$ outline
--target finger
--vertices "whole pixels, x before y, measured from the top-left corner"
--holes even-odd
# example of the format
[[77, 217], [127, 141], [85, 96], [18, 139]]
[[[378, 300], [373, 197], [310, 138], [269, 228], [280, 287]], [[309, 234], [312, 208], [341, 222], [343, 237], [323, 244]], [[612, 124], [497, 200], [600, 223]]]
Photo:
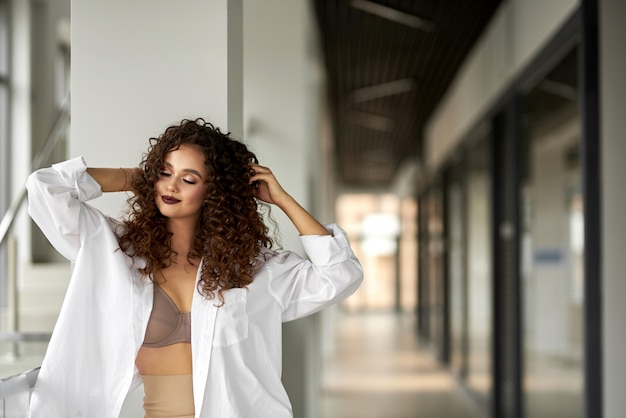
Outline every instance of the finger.
[[268, 180], [269, 179], [268, 175], [272, 175], [272, 173], [270, 169], [269, 168], [257, 165], [251, 165], [252, 172], [251, 173], [251, 180], [255, 180], [260, 179]]
[[254, 170], [259, 174], [271, 174], [271, 173], [270, 169], [266, 167], [259, 166]]
[[251, 172], [249, 181], [253, 188], [258, 191], [259, 189], [260, 182], [267, 183], [267, 181], [271, 179], [267, 176], [271, 174], [269, 168], [260, 166], [257, 164], [250, 164]]

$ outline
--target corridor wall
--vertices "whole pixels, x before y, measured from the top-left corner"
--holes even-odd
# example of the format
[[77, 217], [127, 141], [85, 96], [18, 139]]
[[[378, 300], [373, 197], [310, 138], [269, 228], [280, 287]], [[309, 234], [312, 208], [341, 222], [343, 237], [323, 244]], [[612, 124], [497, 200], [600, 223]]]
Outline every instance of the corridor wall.
[[626, 58], [623, 52], [623, 25], [626, 18], [626, 3], [612, 0], [599, 0], [600, 74], [600, 135], [601, 221], [601, 277], [591, 278], [602, 281], [603, 366], [604, 418], [617, 418], [623, 416], [626, 409], [626, 399], [623, 395], [623, 388], [626, 381], [626, 363], [623, 358], [626, 345], [626, 329], [622, 321], [626, 316], [626, 305], [623, 300], [626, 293], [626, 258], [623, 253], [626, 248], [626, 221], [623, 216], [626, 205], [626, 193], [624, 189], [626, 145], [624, 134], [626, 130], [626, 120], [622, 111], [626, 92]]
[[[626, 71], [626, 60], [623, 53], [623, 22], [626, 17], [626, 4], [612, 0], [564, 1], [546, 3], [514, 1], [503, 4], [484, 36], [463, 66], [449, 91], [430, 121], [426, 132], [427, 142], [427, 166], [432, 174], [444, 169], [449, 156], [460, 148], [467, 136], [507, 93], [511, 98], [510, 84], [545, 45], [553, 41], [557, 29], [582, 9], [586, 14], [596, 9], [598, 20], [584, 30], [598, 30], [597, 44], [584, 45], [599, 52], [599, 74], [596, 80], [600, 90], [587, 91], [584, 86], [579, 87], [584, 93], [580, 100], [598, 97], [598, 128], [595, 135], [586, 130], [580, 144], [594, 144], [591, 148], [581, 147], [581, 157], [586, 193], [598, 196], [599, 213], [591, 221], [600, 227], [595, 239], [585, 243], [585, 250], [599, 255], [598, 264], [588, 271], [597, 273], [585, 277], [586, 282], [599, 287], [601, 295], [590, 302], [594, 311], [598, 307], [599, 316], [586, 327], [601, 323], [601, 331], [594, 333], [602, 342], [586, 340], [586, 347], [600, 346], [590, 364], [600, 361], [601, 367], [585, 370], [585, 404], [598, 405], [597, 410], [586, 409], [587, 416], [600, 417], [621, 417], [626, 407], [622, 389], [626, 378], [626, 366], [622, 360], [626, 334], [621, 320], [626, 313], [623, 297], [626, 293], [626, 261], [622, 254], [626, 244], [626, 225], [622, 215], [626, 202], [626, 194], [623, 190], [624, 167], [623, 158], [626, 153], [626, 143], [623, 139], [626, 123], [621, 110], [626, 92], [626, 82], [623, 75]], [[545, 67], [553, 66], [552, 57], [546, 57]], [[589, 63], [579, 61], [579, 68], [584, 70]], [[520, 36], [527, 40], [523, 45], [516, 41]], [[592, 159], [595, 166], [585, 166]], [[602, 399], [594, 399], [599, 393]], [[582, 72], [581, 77], [590, 77]]]

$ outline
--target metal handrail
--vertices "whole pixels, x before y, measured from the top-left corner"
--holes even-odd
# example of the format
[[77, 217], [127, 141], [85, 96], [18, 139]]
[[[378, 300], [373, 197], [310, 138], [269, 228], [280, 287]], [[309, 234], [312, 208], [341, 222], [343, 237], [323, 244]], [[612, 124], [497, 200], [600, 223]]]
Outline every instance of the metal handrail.
[[0, 332], [0, 342], [46, 342], [50, 340], [52, 334], [44, 332]]
[[[62, 133], [70, 121], [69, 94], [63, 101], [58, 114], [42, 148], [39, 151], [31, 163], [31, 169], [34, 170], [42, 167], [44, 163], [50, 156], [56, 147], [60, 139], [63, 137]], [[0, 222], [0, 247], [3, 245], [7, 238], [22, 205], [26, 198], [27, 192], [24, 185], [7, 210]]]
[[[55, 149], [62, 138], [70, 120], [70, 97], [68, 93], [62, 102], [57, 115], [43, 145], [34, 158], [31, 163], [31, 170], [41, 168]], [[0, 248], [6, 243], [10, 235], [11, 229], [26, 199], [27, 193], [25, 185], [23, 185], [20, 191], [14, 199], [0, 222]], [[17, 295], [13, 295], [14, 299], [12, 304], [14, 322], [13, 327], [13, 332], [4, 332], [0, 333], [0, 341], [18, 342], [25, 341], [43, 341], [47, 336], [41, 333], [21, 333], [17, 331]], [[16, 277], [9, 273], [9, 288], [15, 292], [16, 286]]]

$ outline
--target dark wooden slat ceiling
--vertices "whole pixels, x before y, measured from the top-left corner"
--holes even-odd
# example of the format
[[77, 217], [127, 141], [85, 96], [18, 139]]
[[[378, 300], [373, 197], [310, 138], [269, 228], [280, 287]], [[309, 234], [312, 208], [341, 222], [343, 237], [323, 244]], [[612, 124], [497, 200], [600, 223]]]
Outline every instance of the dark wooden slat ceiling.
[[422, 134], [425, 123], [446, 91], [467, 54], [485, 28], [501, 0], [313, 0], [320, 33], [328, 81], [328, 91], [333, 121], [337, 167], [340, 181], [347, 187], [384, 187], [389, 185], [402, 163], [408, 158], [422, 159]]

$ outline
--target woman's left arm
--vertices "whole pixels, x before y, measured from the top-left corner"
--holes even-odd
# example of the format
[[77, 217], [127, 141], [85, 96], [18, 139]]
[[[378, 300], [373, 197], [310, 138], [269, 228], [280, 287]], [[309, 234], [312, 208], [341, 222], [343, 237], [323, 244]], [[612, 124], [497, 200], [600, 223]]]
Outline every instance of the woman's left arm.
[[257, 198], [267, 203], [273, 204], [279, 207], [289, 218], [301, 235], [332, 235], [329, 231], [307, 211], [290, 195], [283, 189], [270, 169], [256, 164], [250, 164], [255, 173], [250, 179], [251, 182], [257, 181], [259, 183], [255, 194]]

